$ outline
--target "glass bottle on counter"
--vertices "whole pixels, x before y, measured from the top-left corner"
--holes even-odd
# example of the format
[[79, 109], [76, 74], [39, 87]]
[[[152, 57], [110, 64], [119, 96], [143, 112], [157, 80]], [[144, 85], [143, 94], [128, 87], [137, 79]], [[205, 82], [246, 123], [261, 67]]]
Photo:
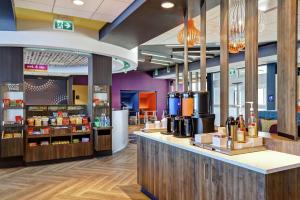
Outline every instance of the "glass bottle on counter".
[[[246, 132], [246, 130], [244, 118], [242, 113], [240, 112], [239, 115], [236, 120], [238, 125], [237, 136], [237, 142], [241, 143], [245, 143], [246, 141], [246, 136], [245, 138]], [[239, 110], [241, 111], [241, 105], [239, 105], [240, 109]]]
[[250, 114], [248, 118], [248, 133], [249, 137], [256, 138], [254, 137], [258, 137], [257, 124], [257, 122], [256, 117], [254, 113], [253, 102], [245, 102], [249, 104], [250, 104]]

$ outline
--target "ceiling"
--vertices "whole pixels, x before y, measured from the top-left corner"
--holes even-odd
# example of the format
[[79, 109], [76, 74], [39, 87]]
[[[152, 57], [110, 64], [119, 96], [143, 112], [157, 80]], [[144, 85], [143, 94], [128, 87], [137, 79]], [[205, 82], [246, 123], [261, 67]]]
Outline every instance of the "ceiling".
[[[271, 42], [277, 40], [277, 0], [259, 0], [259, 9], [262, 13], [262, 20], [263, 22], [260, 27], [259, 38], [259, 42]], [[220, 41], [220, 6], [217, 6], [207, 11], [207, 39], [206, 37], [207, 43], [214, 43], [219, 45]], [[183, 24], [182, 24], [144, 43], [144, 45], [165, 44], [178, 44], [177, 37], [178, 32], [183, 28]], [[199, 30], [200, 24], [200, 17], [199, 15], [193, 18], [196, 26]]]
[[81, 53], [67, 51], [59, 50], [51, 50], [36, 49], [26, 48], [24, 51], [24, 64], [39, 64], [43, 65], [60, 66], [88, 66], [88, 55], [85, 55]]
[[[24, 48], [24, 56], [23, 60], [24, 64], [29, 64], [48, 65], [48, 69], [47, 72], [38, 72], [26, 71], [25, 74], [28, 75], [53, 76], [61, 76], [82, 75], [87, 75], [88, 73], [89, 58], [93, 55], [77, 51], [64, 50], [60, 49], [55, 49], [33, 48]], [[112, 73], [116, 73], [127, 72], [129, 63], [123, 60], [112, 57]]]
[[85, 5], [79, 6], [72, 3], [72, 0], [14, 0], [15, 7], [41, 11], [56, 14], [77, 17], [88, 19], [101, 21], [106, 22], [113, 22], [131, 3], [135, 0], [83, 0]]
[[[17, 7], [13, 10], [15, 10], [15, 14], [17, 21], [22, 20], [29, 20], [36, 21], [49, 22], [51, 25], [53, 22], [53, 18], [57, 17], [61, 18], [62, 16], [56, 16], [58, 15], [52, 13], [35, 10], [28, 9]], [[72, 20], [76, 28], [77, 27], [81, 27], [89, 29], [98, 31], [99, 30], [106, 24], [106, 22], [77, 17], [69, 17], [63, 16], [63, 18], [66, 19]], [[35, 16], [39, 16], [38, 18]]]
[[[179, 25], [183, 23], [184, 9], [186, 6], [186, 0], [171, 0], [176, 5], [170, 9], [165, 9], [161, 7], [162, 0], [135, 0], [133, 4], [125, 11], [127, 12], [122, 13], [118, 19], [111, 24], [106, 25], [99, 33], [99, 37], [101, 41], [121, 46], [125, 48], [130, 49], [134, 48], [146, 42]], [[199, 15], [200, 11], [200, 0], [188, 0], [189, 13], [188, 14], [192, 17]], [[208, 0], [207, 4], [208, 10], [216, 6], [219, 0]]]
[[[178, 45], [177, 36], [178, 32], [183, 28], [183, 23], [174, 28], [169, 30], [162, 34], [146, 42], [139, 47], [139, 60], [141, 61], [146, 60], [143, 62], [139, 62], [138, 70], [147, 71], [151, 71], [155, 69], [165, 68], [167, 66], [161, 65], [153, 65], [148, 63], [149, 59], [145, 59], [145, 56], [140, 53], [145, 49], [149, 52], [166, 56], [169, 58], [173, 56], [176, 49], [176, 45]], [[262, 13], [262, 19], [263, 23], [261, 23], [259, 35], [258, 39], [260, 44], [263, 44], [269, 42], [273, 42], [277, 40], [277, 0], [258, 0], [259, 8]], [[214, 48], [219, 47], [220, 41], [220, 6], [216, 6], [207, 11], [207, 55], [211, 55], [212, 51], [215, 57], [219, 55], [219, 50], [210, 51], [210, 47]], [[199, 15], [193, 18], [196, 26], [199, 30], [200, 24], [200, 17]], [[194, 57], [193, 61], [198, 61], [201, 57]], [[175, 55], [183, 58], [183, 54], [176, 53]], [[200, 51], [199, 45], [197, 51], [198, 56], [200, 56]], [[300, 15], [298, 15], [298, 22], [300, 19]], [[169, 64], [174, 66], [174, 62]], [[300, 32], [298, 32], [299, 36], [300, 39]], [[300, 28], [300, 22], [298, 26]], [[164, 57], [159, 59], [165, 59]], [[182, 45], [178, 47], [182, 47]], [[156, 47], [160, 46], [160, 48]]]

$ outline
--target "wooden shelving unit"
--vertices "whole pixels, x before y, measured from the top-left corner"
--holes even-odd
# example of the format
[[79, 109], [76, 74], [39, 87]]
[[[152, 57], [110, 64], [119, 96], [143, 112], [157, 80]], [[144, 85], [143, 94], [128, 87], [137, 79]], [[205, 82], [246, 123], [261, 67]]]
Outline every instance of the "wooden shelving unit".
[[[25, 163], [34, 162], [52, 160], [81, 157], [88, 156], [93, 156], [93, 139], [92, 130], [72, 132], [72, 126], [78, 126], [76, 127], [86, 126], [82, 124], [73, 124], [68, 125], [59, 125], [37, 126], [27, 126], [27, 130], [30, 128], [36, 129], [49, 128], [49, 134], [29, 134], [26, 130], [25, 143], [25, 152], [24, 159]], [[77, 106], [42, 106], [38, 108], [38, 106], [27, 106], [27, 115], [30, 117], [34, 115], [47, 116], [52, 116], [54, 112], [61, 111], [66, 112], [70, 115], [77, 114], [86, 114], [87, 112], [85, 106], [78, 106], [79, 109], [75, 109]], [[82, 138], [88, 138], [89, 142], [82, 142]], [[63, 131], [56, 132], [55, 128], [63, 129]], [[36, 143], [38, 146], [31, 146], [30, 143]], [[41, 145], [47, 142], [49, 143], [46, 145]], [[74, 143], [74, 139], [77, 139], [76, 143]]]
[[109, 126], [97, 127], [93, 123], [94, 146], [95, 155], [111, 155], [112, 153], [112, 126], [111, 128], [112, 122], [112, 117], [111, 96], [111, 87], [108, 85], [94, 85], [93, 88], [92, 93], [93, 99], [91, 113], [93, 122], [94, 122], [97, 117], [101, 117], [102, 114], [104, 114], [110, 118], [110, 122]]
[[[17, 157], [22, 156], [24, 152], [23, 143], [24, 121], [25, 116], [24, 107], [24, 95], [23, 84], [13, 84], [8, 83], [1, 85], [0, 92], [0, 116], [1, 126], [0, 150], [0, 154], [1, 158]], [[17, 123], [16, 118], [19, 117], [19, 121]]]

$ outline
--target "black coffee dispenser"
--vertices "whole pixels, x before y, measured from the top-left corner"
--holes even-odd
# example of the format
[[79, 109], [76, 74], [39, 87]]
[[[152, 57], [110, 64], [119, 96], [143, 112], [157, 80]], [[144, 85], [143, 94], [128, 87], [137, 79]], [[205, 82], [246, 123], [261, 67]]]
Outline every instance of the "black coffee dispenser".
[[215, 115], [211, 113], [209, 97], [209, 92], [205, 91], [201, 91], [199, 92], [194, 92], [194, 113], [192, 119], [192, 138], [196, 134], [211, 133], [215, 131], [214, 123], [215, 121]]
[[172, 134], [176, 137], [191, 137], [192, 135], [192, 117], [191, 119], [193, 112], [193, 92], [192, 92], [188, 91], [190, 92], [185, 92], [181, 94], [181, 115], [183, 115], [179, 118], [178, 119], [178, 123], [179, 127], [177, 132], [176, 132]]
[[180, 116], [180, 111], [181, 113], [180, 106], [180, 93], [176, 92], [171, 92], [173, 93], [169, 93], [167, 97], [167, 132], [163, 132], [162, 134], [166, 134], [171, 135], [175, 133], [173, 132], [178, 132], [179, 128], [179, 121], [174, 119], [178, 116]]

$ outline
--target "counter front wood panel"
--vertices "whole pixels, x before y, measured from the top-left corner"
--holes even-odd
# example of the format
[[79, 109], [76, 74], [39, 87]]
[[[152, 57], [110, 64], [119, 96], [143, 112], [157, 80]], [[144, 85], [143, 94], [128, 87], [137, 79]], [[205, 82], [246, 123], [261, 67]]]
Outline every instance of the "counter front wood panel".
[[204, 200], [208, 199], [223, 200], [237, 200], [241, 199], [246, 200], [255, 200], [270, 199], [274, 200], [291, 199], [297, 199], [300, 195], [300, 171], [298, 168], [270, 174], [263, 174], [217, 160], [191, 152], [166, 144], [142, 137], [138, 135], [138, 183], [145, 189], [157, 198], [161, 200], [194, 200]]

